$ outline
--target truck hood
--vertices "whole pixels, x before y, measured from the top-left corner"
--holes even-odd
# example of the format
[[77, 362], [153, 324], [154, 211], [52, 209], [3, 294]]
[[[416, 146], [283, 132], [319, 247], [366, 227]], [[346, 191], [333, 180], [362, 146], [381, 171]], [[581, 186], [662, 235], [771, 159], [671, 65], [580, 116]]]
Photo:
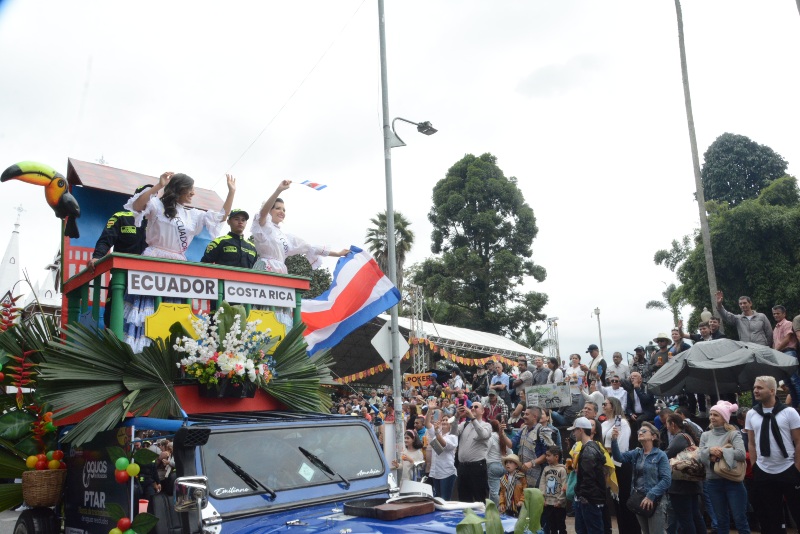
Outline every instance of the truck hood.
[[[455, 533], [457, 523], [462, 521], [464, 515], [462, 511], [437, 512], [391, 521], [385, 521], [369, 518], [344, 515], [341, 506], [331, 505], [318, 506], [273, 514], [223, 521], [221, 534], [262, 534], [291, 532], [295, 534], [308, 533], [343, 533], [406, 534], [410, 532], [421, 533]], [[505, 532], [513, 532], [516, 519], [503, 517], [503, 525]]]

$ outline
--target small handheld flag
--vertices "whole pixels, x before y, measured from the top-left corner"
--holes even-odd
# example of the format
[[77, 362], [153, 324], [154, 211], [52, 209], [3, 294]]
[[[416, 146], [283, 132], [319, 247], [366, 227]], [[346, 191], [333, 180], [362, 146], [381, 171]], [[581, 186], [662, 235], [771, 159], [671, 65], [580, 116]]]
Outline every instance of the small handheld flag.
[[316, 190], [321, 190], [327, 187], [326, 185], [321, 184], [312, 182], [308, 180], [301, 182], [302, 185], [305, 185]]

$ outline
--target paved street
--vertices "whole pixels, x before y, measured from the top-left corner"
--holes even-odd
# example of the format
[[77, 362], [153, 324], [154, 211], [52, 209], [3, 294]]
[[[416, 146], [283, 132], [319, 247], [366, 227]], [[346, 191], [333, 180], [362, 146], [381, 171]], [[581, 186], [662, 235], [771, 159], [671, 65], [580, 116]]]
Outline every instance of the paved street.
[[11, 511], [6, 511], [1, 513], [0, 514], [0, 534], [12, 534], [13, 532], [14, 526], [19, 515], [19, 512]]

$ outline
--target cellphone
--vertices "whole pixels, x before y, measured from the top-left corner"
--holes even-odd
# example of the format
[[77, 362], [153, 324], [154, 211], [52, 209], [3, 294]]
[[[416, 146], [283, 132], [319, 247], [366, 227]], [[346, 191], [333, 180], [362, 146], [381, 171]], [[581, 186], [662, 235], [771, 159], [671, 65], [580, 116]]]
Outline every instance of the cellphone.
[[621, 416], [619, 415], [618, 414], [615, 418], [614, 426], [618, 428], [621, 427]]

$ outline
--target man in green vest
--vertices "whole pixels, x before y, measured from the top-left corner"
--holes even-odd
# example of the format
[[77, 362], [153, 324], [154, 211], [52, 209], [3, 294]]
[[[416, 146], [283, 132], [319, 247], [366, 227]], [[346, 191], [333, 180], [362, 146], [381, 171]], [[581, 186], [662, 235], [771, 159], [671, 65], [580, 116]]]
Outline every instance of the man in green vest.
[[209, 244], [200, 262], [236, 267], [253, 268], [257, 257], [257, 253], [253, 243], [243, 237], [249, 216], [246, 211], [239, 209], [233, 209], [228, 218], [228, 223], [231, 229], [228, 233], [213, 240]]

